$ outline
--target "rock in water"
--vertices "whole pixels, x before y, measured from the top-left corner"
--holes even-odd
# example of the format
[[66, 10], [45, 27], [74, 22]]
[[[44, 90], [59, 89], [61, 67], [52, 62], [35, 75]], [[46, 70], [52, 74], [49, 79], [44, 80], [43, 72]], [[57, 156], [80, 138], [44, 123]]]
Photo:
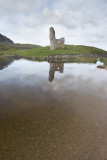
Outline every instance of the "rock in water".
[[5, 42], [10, 43], [14, 43], [12, 40], [1, 34], [0, 35], [0, 42], [5, 43]]
[[97, 68], [105, 69], [107, 66], [103, 65], [98, 65]]

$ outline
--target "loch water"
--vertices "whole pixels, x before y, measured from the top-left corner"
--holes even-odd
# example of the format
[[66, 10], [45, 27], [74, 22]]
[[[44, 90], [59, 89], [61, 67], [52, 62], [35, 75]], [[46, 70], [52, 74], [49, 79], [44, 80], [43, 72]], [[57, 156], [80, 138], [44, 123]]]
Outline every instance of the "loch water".
[[0, 160], [107, 160], [107, 70], [98, 68], [96, 66], [102, 62], [92, 63], [58, 63], [38, 62], [22, 59], [18, 60], [0, 62]]

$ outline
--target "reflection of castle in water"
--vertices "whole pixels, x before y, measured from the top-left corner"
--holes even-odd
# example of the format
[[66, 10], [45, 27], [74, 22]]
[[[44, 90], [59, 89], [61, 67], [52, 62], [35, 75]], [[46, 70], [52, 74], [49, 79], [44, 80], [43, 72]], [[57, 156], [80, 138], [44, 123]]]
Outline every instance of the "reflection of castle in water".
[[64, 67], [64, 63], [50, 63], [50, 67], [49, 76], [49, 81], [52, 82], [54, 78], [55, 71], [60, 71], [58, 72], [63, 73]]

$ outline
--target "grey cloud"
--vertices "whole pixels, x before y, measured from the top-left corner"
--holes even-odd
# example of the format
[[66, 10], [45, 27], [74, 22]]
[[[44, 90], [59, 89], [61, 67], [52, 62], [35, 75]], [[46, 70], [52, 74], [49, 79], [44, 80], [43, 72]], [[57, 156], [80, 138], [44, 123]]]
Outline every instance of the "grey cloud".
[[[61, 6], [59, 5], [60, 1], [56, 6], [60, 6], [60, 11], [61, 11], [67, 14], [69, 18], [69, 20], [74, 19], [76, 19], [77, 23], [76, 24], [77, 28], [78, 26], [80, 27], [84, 27], [88, 24], [92, 25], [93, 26], [99, 25], [100, 21], [105, 13], [106, 11], [107, 5], [107, 1], [106, 4], [104, 0], [91, 0], [93, 1], [87, 0], [68, 0], [67, 3], [63, 0]], [[71, 15], [75, 15], [75, 17], [73, 16]]]
[[66, 43], [71, 44], [82, 44], [96, 46], [101, 47], [105, 49], [107, 49], [106, 43], [107, 39], [107, 33], [106, 29], [107, 21], [107, 1], [105, 0], [58, 0], [60, 1], [54, 0], [55, 1], [49, 0], [17, 0], [19, 1], [11, 0], [0, 0], [0, 21], [1, 23], [0, 28], [0, 32], [10, 37], [11, 38], [12, 37], [15, 42], [28, 43], [35, 43], [39, 42], [39, 44], [44, 45], [49, 45], [49, 38], [48, 36], [49, 32], [49, 28], [50, 26], [54, 26], [58, 36], [63, 35], [66, 39]]
[[51, 10], [47, 8], [45, 8], [42, 13], [43, 19], [42, 19], [45, 23], [54, 24], [52, 23], [57, 24], [59, 24], [67, 27], [68, 28], [73, 28], [71, 29], [76, 28], [76, 20], [77, 20], [75, 16], [73, 15], [71, 15], [71, 19], [68, 14], [65, 13], [65, 14], [61, 12], [61, 11], [57, 9], [55, 10]]
[[0, 0], [0, 15], [5, 15], [5, 17], [8, 13], [10, 15], [14, 14], [18, 14], [31, 13], [39, 8], [41, 4], [41, 1], [37, 0], [16, 0], [18, 1], [12, 0]]

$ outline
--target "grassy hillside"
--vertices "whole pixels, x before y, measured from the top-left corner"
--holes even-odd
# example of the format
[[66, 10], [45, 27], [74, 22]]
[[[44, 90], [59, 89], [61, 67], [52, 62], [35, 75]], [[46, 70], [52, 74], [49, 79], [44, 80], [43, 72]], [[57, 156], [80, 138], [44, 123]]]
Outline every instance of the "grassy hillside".
[[107, 51], [104, 51], [104, 50], [93, 47], [78, 45], [66, 45], [64, 49], [56, 49], [51, 51], [49, 47], [50, 46], [45, 47], [41, 47], [36, 45], [24, 44], [11, 44], [3, 45], [5, 44], [0, 44], [0, 53], [1, 55], [5, 53], [7, 53], [4, 55], [12, 55], [12, 53], [17, 54], [21, 56], [28, 57], [38, 57], [42, 58], [43, 57], [47, 57], [48, 55], [59, 54], [65, 55], [74, 54], [95, 54], [100, 55], [107, 54]]
[[21, 50], [24, 49], [31, 49], [35, 48], [40, 47], [39, 45], [27, 44], [13, 43], [14, 44], [10, 43], [4, 43], [0, 42], [0, 53], [1, 51], [5, 51], [9, 52], [10, 50], [14, 50], [15, 51], [17, 49]]

